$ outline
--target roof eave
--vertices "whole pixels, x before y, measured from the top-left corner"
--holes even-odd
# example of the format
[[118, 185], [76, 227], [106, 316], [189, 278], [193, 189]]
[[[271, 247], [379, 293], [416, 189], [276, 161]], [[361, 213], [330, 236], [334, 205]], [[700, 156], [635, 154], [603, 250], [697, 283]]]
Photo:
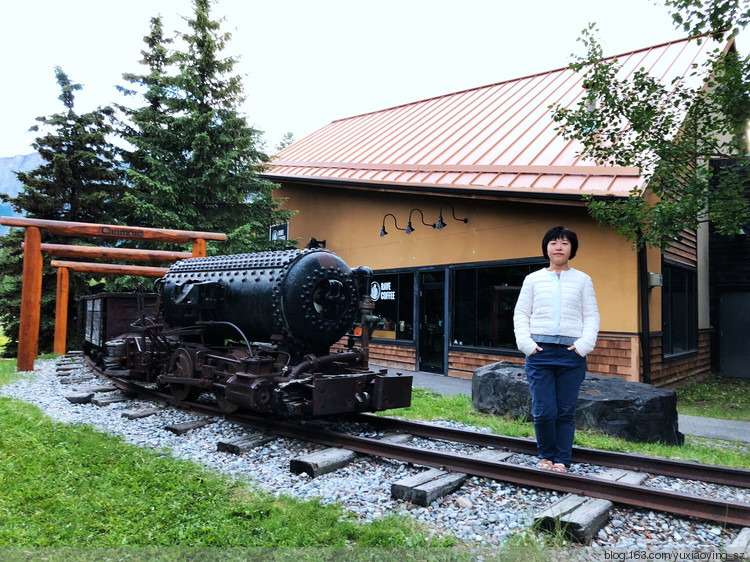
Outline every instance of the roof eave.
[[269, 173], [262, 173], [261, 178], [280, 184], [303, 184], [307, 186], [355, 190], [372, 192], [403, 193], [429, 195], [439, 197], [457, 197], [469, 199], [514, 201], [531, 202], [575, 206], [585, 206], [584, 195], [591, 195], [594, 200], [623, 199], [629, 194], [602, 194], [578, 192], [561, 192], [557, 190], [501, 189], [495, 187], [481, 188], [462, 186], [430, 184], [408, 184], [384, 181], [378, 182], [313, 177], [307, 176], [293, 176]]

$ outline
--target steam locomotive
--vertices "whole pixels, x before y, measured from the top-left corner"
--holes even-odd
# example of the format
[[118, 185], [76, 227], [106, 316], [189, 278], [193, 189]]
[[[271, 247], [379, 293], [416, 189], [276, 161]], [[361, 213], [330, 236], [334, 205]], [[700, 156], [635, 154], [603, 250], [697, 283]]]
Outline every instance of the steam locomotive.
[[156, 293], [104, 293], [79, 299], [79, 323], [85, 353], [112, 375], [169, 389], [176, 400], [195, 400], [202, 392], [212, 393], [220, 408], [228, 413], [241, 409], [288, 417], [311, 417], [406, 407], [410, 405], [412, 376], [369, 370], [369, 333], [376, 320], [369, 294], [372, 271], [364, 266], [352, 270], [334, 253], [322, 249], [281, 251], [187, 259], [175, 263], [156, 284]]

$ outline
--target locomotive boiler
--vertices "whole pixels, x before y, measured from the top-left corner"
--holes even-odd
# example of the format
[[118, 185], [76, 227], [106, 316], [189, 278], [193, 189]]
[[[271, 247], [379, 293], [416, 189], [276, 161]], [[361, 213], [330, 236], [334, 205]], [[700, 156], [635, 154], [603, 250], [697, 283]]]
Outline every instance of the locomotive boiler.
[[[138, 380], [168, 388], [177, 401], [194, 400], [204, 392], [212, 393], [221, 409], [231, 413], [239, 408], [286, 416], [317, 416], [390, 409], [410, 406], [412, 377], [383, 371], [375, 372], [369, 369], [369, 334], [376, 317], [372, 316], [373, 305], [368, 295], [372, 270], [362, 267], [351, 270], [345, 262], [328, 250], [315, 249], [282, 251], [188, 259], [175, 263], [157, 283], [156, 302], [151, 313], [145, 295], [132, 294], [129, 314], [122, 304], [122, 293], [97, 295], [83, 299], [80, 313], [89, 332], [83, 334], [85, 350], [100, 361], [112, 375]], [[117, 327], [128, 314], [134, 317], [125, 333], [110, 333], [108, 318], [118, 317]], [[100, 325], [95, 339], [91, 326]]]

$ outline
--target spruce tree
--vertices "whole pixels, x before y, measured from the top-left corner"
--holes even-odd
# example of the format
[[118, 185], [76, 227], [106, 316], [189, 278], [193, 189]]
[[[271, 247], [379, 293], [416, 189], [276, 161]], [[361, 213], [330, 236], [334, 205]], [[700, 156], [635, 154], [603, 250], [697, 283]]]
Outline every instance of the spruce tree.
[[230, 239], [213, 250], [223, 253], [257, 251], [286, 245], [283, 241], [273, 243], [268, 240], [269, 226], [287, 219], [291, 213], [278, 210], [279, 204], [270, 197], [275, 185], [258, 178], [262, 165], [268, 159], [261, 149], [261, 132], [248, 125], [238, 108], [244, 100], [242, 78], [233, 73], [236, 58], [220, 56], [231, 35], [220, 31], [220, 22], [210, 19], [210, 0], [194, 0], [194, 18], [186, 20], [189, 30], [178, 34], [182, 50], [168, 51], [169, 40], [164, 38], [160, 18], [153, 19], [141, 62], [149, 68], [146, 75], [127, 74], [122, 77], [135, 86], [128, 93], [142, 92], [147, 102], [143, 107], [126, 111], [128, 123], [124, 136], [134, 148], [126, 157], [132, 193], [126, 196], [124, 213], [130, 224], [192, 230], [227, 232]]
[[[108, 139], [116, 132], [112, 120], [114, 110], [110, 107], [99, 108], [94, 111], [81, 114], [75, 113], [75, 92], [83, 88], [80, 84], [73, 83], [60, 67], [55, 67], [55, 73], [61, 92], [60, 98], [66, 111], [37, 119], [47, 131], [35, 140], [32, 146], [42, 157], [43, 163], [33, 171], [17, 173], [17, 177], [24, 185], [23, 190], [14, 198], [3, 197], [3, 201], [10, 202], [16, 211], [25, 213], [28, 217], [69, 221], [94, 222], [108, 222], [110, 218], [108, 203], [121, 197], [123, 188], [121, 167], [118, 161], [117, 149]], [[34, 125], [29, 130], [40, 131], [39, 125]]]
[[[563, 137], [580, 141], [583, 156], [602, 164], [638, 167], [648, 182], [648, 191], [657, 197], [646, 197], [635, 188], [627, 198], [596, 199], [585, 195], [589, 212], [599, 223], [608, 224], [638, 247], [668, 248], [688, 229], [696, 229], [703, 223], [710, 222], [718, 233], [728, 235], [740, 233], [750, 221], [750, 186], [746, 179], [750, 173], [750, 159], [747, 155], [747, 129], [750, 118], [750, 58], [733, 51], [725, 52], [720, 44], [714, 44], [705, 63], [690, 70], [705, 79], [704, 87], [694, 88], [683, 85], [678, 76], [673, 80], [657, 79], [642, 69], [624, 74], [617, 59], [605, 59], [592, 23], [579, 38], [587, 48], [587, 56], [579, 58], [569, 67], [583, 74], [586, 91], [584, 99], [574, 107], [553, 106], [553, 115]], [[706, 2], [691, 0], [668, 0], [674, 21], [696, 40], [713, 42], [734, 36], [750, 22], [750, 9], [733, 0]]]
[[[75, 92], [83, 89], [80, 84], [73, 83], [61, 68], [55, 67], [55, 74], [62, 93], [59, 97], [65, 110], [50, 116], [37, 118], [39, 124], [30, 128], [41, 133], [31, 145], [42, 157], [42, 164], [34, 170], [16, 175], [25, 187], [16, 197], [0, 194], [3, 201], [11, 203], [15, 211], [31, 218], [102, 223], [114, 222], [115, 218], [109, 213], [111, 203], [122, 195], [121, 167], [117, 158], [117, 150], [108, 139], [115, 131], [112, 121], [114, 109], [107, 107], [81, 114], [75, 112]], [[10, 233], [0, 239], [0, 270], [3, 274], [0, 284], [0, 322], [5, 333], [12, 341], [5, 349], [5, 354], [14, 356], [17, 352], [23, 254], [21, 247], [24, 234], [22, 229], [11, 229]], [[51, 350], [54, 338], [56, 283], [56, 271], [46, 264], [44, 270], [39, 348], [42, 352]], [[70, 280], [71, 310], [73, 297], [89, 293], [96, 288], [81, 276], [73, 275]], [[65, 237], [54, 237], [42, 230], [42, 242], [72, 244], [75, 240]]]
[[121, 122], [120, 135], [129, 142], [131, 148], [123, 152], [128, 180], [128, 187], [118, 208], [126, 223], [132, 226], [145, 226], [167, 228], [181, 228], [178, 203], [173, 188], [176, 178], [172, 170], [174, 140], [172, 130], [173, 118], [165, 101], [175, 89], [168, 72], [171, 64], [169, 50], [172, 39], [165, 37], [161, 17], [153, 17], [149, 34], [143, 38], [147, 48], [141, 51], [142, 58], [139, 62], [147, 67], [148, 74], [125, 73], [122, 78], [135, 86], [130, 88], [118, 86], [118, 90], [126, 96], [141, 96], [146, 104], [134, 109], [124, 105], [117, 105], [126, 118]]

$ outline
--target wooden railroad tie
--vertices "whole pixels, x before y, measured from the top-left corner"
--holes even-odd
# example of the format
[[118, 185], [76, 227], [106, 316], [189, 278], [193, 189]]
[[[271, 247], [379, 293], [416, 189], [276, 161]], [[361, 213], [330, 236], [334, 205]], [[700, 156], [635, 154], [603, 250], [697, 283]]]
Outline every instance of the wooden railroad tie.
[[736, 559], [740, 559], [740, 555], [746, 558], [750, 557], [750, 527], [745, 527], [740, 532], [738, 536], [726, 547], [725, 554], [729, 556], [729, 560], [735, 555], [737, 555]]
[[[393, 499], [399, 499], [426, 507], [438, 498], [451, 493], [460, 488], [468, 478], [468, 474], [450, 472], [439, 469], [429, 469], [418, 474], [409, 476], [391, 484], [391, 495]], [[485, 450], [472, 455], [472, 458], [496, 462], [502, 462], [514, 454], [512, 453], [494, 450]]]
[[[307, 473], [311, 477], [316, 477], [338, 469], [348, 464], [357, 457], [356, 453], [347, 449], [335, 448], [328, 448], [295, 458], [290, 461], [290, 471], [295, 474]], [[381, 440], [396, 443], [402, 443], [409, 440], [413, 437], [408, 434], [393, 433], [384, 435]]]
[[55, 363], [57, 368], [64, 367], [71, 365], [78, 367], [84, 366], [85, 365], [83, 354], [80, 350], [75, 352], [70, 352], [65, 355], [58, 358]]
[[66, 399], [73, 404], [86, 404], [90, 403], [92, 399], [96, 394], [92, 392], [79, 391], [66, 395]]
[[217, 444], [217, 452], [225, 452], [238, 455], [258, 447], [277, 438], [260, 432], [240, 436], [226, 441], [219, 441]]
[[145, 418], [163, 411], [163, 407], [153, 407], [153, 408], [133, 410], [127, 410], [122, 412], [121, 416], [129, 420]]
[[56, 372], [57, 376], [65, 376], [69, 375], [73, 371], [81, 369], [84, 365], [83, 363], [65, 363], [56, 365]]
[[81, 384], [82, 382], [93, 381], [93, 377], [69, 376], [61, 376], [57, 381], [62, 385], [70, 385]]
[[[574, 494], [566, 494], [557, 502], [536, 515], [533, 525], [534, 529], [551, 532], [561, 532], [566, 536], [584, 545], [590, 545], [593, 539], [609, 520], [613, 503], [607, 500], [591, 498]], [[648, 474], [617, 469], [609, 469], [598, 476], [598, 478], [611, 481], [617, 481], [629, 484], [640, 485], [648, 478]]]
[[461, 487], [468, 478], [467, 474], [449, 472], [435, 468], [410, 476], [391, 484], [391, 495], [393, 499], [400, 499], [425, 507], [438, 498], [451, 493]]
[[94, 396], [98, 393], [107, 393], [117, 391], [117, 387], [110, 385], [101, 385], [103, 386], [74, 387], [72, 393], [67, 395], [66, 398], [70, 403], [79, 404], [92, 403]]
[[215, 422], [215, 420], [200, 419], [187, 422], [172, 424], [165, 426], [164, 425], [164, 429], [173, 433], [177, 435], [182, 435], [192, 430], [211, 424]]
[[290, 461], [290, 471], [295, 474], [306, 473], [313, 478], [345, 466], [355, 459], [357, 455], [354, 451], [338, 448], [327, 448], [304, 456], [295, 458]]
[[91, 403], [97, 406], [101, 407], [105, 407], [111, 404], [129, 401], [135, 396], [130, 393], [123, 393], [117, 392], [98, 397], [100, 396], [96, 396], [91, 399]]

